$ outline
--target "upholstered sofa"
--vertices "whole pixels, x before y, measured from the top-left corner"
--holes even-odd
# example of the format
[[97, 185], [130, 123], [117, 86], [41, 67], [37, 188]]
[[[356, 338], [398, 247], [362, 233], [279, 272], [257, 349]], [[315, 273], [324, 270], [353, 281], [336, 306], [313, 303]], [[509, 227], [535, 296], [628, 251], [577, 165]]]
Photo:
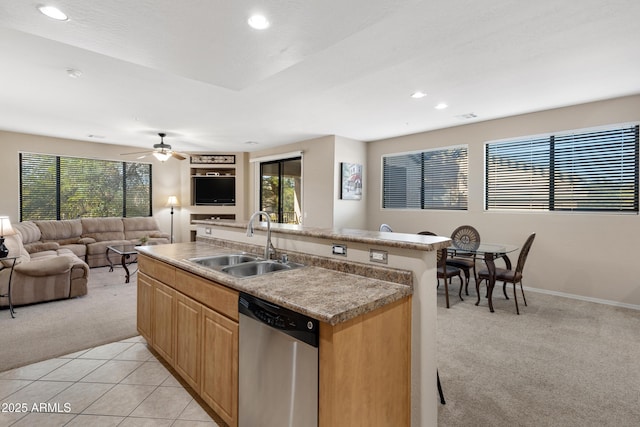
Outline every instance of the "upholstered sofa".
[[[69, 249], [55, 248], [58, 243], [44, 243], [31, 246], [32, 253], [28, 252], [22, 242], [23, 236], [19, 233], [5, 237], [5, 244], [9, 250], [9, 257], [17, 257], [12, 276], [11, 271], [12, 259], [0, 259], [0, 295], [8, 295], [9, 277], [11, 274], [12, 300], [12, 305], [21, 305], [75, 297], [87, 294], [87, 284], [89, 272], [89, 266]], [[5, 307], [9, 305], [8, 296], [0, 297], [0, 307]]]
[[[74, 297], [87, 294], [87, 284], [90, 267], [110, 265], [106, 254], [108, 246], [125, 245], [133, 248], [145, 236], [148, 244], [170, 243], [169, 234], [160, 231], [156, 220], [152, 217], [136, 217], [128, 218], [108, 217], [106, 218], [89, 218], [69, 220], [26, 221], [13, 224], [16, 234], [6, 237], [5, 243], [9, 249], [9, 257], [17, 256], [12, 277], [12, 305], [21, 305]], [[7, 295], [9, 279], [13, 260], [0, 259], [0, 295]], [[0, 307], [8, 306], [9, 302], [6, 296], [0, 298]], [[120, 262], [114, 253], [113, 263]]]
[[[157, 244], [170, 243], [169, 234], [161, 231], [154, 217], [131, 217], [127, 218], [113, 217], [102, 217], [100, 218], [86, 218], [70, 220], [51, 220], [27, 221], [14, 224], [15, 228], [22, 234], [24, 246], [28, 252], [49, 249], [68, 249], [76, 255], [87, 262], [90, 267], [96, 267], [110, 265], [105, 252], [108, 246], [126, 245], [132, 247], [136, 244], [140, 244], [141, 238], [146, 237], [149, 244]], [[117, 258], [113, 258], [112, 262], [118, 262]]]

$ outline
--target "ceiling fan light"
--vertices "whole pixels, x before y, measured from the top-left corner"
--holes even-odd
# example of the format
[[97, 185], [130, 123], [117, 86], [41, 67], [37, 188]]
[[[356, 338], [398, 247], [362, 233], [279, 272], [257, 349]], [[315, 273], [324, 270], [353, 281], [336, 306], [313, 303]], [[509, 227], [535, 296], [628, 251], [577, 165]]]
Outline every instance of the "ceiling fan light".
[[159, 161], [163, 162], [167, 160], [171, 157], [171, 153], [170, 152], [160, 151], [154, 151], [153, 154]]
[[57, 8], [53, 6], [39, 6], [38, 8], [40, 12], [47, 16], [47, 17], [60, 21], [64, 21], [68, 20], [68, 16], [63, 12]]

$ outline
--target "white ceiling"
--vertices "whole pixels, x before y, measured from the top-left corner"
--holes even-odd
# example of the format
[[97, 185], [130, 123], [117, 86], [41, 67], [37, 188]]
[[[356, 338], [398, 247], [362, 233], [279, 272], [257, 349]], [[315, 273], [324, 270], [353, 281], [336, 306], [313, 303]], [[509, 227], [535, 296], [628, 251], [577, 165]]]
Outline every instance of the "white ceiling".
[[[158, 141], [157, 132], [167, 132], [166, 142], [179, 151], [252, 151], [329, 134], [367, 141], [615, 97], [640, 93], [640, 0], [484, 0], [421, 1], [417, 0], [123, 0], [51, 0], [71, 18], [63, 23], [49, 19], [37, 11], [38, 1], [0, 0], [0, 130], [151, 148]], [[247, 17], [258, 10], [271, 20], [271, 28], [260, 32], [247, 26]], [[409, 97], [417, 89], [429, 94], [420, 100]], [[66, 75], [69, 68], [83, 71], [75, 80]], [[446, 110], [433, 109], [440, 101], [450, 105]], [[472, 112], [477, 118], [460, 118]]]

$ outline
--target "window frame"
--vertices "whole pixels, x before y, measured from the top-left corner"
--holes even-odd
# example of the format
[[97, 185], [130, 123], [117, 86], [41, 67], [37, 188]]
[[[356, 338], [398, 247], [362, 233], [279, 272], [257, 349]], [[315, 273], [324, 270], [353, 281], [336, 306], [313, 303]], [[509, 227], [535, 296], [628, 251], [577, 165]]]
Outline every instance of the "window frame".
[[[153, 165], [148, 162], [134, 162], [85, 157], [43, 153], [21, 151], [18, 152], [19, 174], [19, 211], [20, 221], [35, 220], [50, 220], [73, 219], [64, 217], [62, 209], [63, 203], [62, 193], [61, 189], [63, 172], [62, 170], [63, 164], [71, 160], [91, 162], [108, 162], [118, 166], [119, 173], [121, 178], [119, 182], [121, 186], [119, 192], [122, 199], [120, 204], [116, 207], [123, 209], [119, 214], [123, 217], [127, 217], [127, 202], [130, 194], [134, 195], [137, 193], [131, 193], [130, 187], [132, 183], [127, 179], [127, 175], [133, 165], [137, 169], [140, 165], [148, 167], [148, 175], [145, 180], [148, 178], [148, 211], [145, 216], [153, 216]], [[45, 160], [50, 159], [53, 163], [49, 166], [56, 168], [53, 172], [54, 177], [49, 176], [48, 179], [54, 184], [50, 190], [55, 192], [51, 199], [55, 198], [55, 206], [51, 211], [55, 210], [55, 215], [45, 218], [25, 218], [24, 199], [23, 189], [26, 184], [24, 181], [24, 155], [36, 157]], [[140, 211], [136, 211], [133, 216], [142, 216]], [[73, 162], [69, 162], [69, 165], [76, 166]]]
[[[395, 153], [389, 153], [381, 156], [380, 171], [381, 169], [380, 186], [380, 210], [386, 210], [413, 211], [423, 211], [427, 210], [436, 211], [469, 211], [469, 144], [458, 144], [449, 146]], [[440, 207], [430, 203], [425, 196], [425, 183], [426, 179], [425, 168], [425, 160], [424, 155], [428, 153], [443, 152], [451, 152], [456, 150], [464, 150], [464, 155], [466, 159], [464, 167], [464, 178], [462, 181], [464, 188], [464, 202], [460, 203], [460, 207], [456, 207], [456, 205], [451, 203], [449, 205]], [[386, 170], [385, 165], [385, 159], [392, 157], [412, 156], [417, 155], [422, 156], [419, 176], [421, 180], [419, 192], [420, 194], [419, 207], [415, 206], [411, 207], [400, 207], [386, 206], [385, 191], [385, 174]], [[416, 205], [417, 200], [408, 200], [405, 205], [412, 204]], [[460, 186], [460, 180], [458, 179], [458, 186]]]
[[[484, 142], [484, 212], [537, 212], [586, 214], [591, 213], [604, 214], [639, 215], [639, 197], [640, 189], [639, 182], [640, 170], [639, 172], [640, 152], [639, 140], [640, 132], [640, 122], [629, 122], [570, 130], [498, 140]], [[633, 154], [630, 158], [619, 155], [625, 161], [619, 170], [626, 170], [633, 169], [633, 173], [625, 176], [626, 180], [622, 180], [621, 188], [627, 183], [633, 182], [633, 200], [621, 198], [617, 205], [614, 198], [607, 199], [611, 206], [607, 208], [598, 208], [578, 205], [580, 200], [588, 200], [588, 196], [565, 198], [565, 204], [557, 203], [565, 182], [558, 182], [557, 177], [562, 173], [560, 168], [561, 162], [574, 161], [584, 161], [585, 156], [577, 155], [572, 157], [565, 154], [556, 145], [558, 140], [584, 139], [601, 143], [601, 139], [595, 136], [599, 134], [605, 135], [609, 132], [612, 137], [616, 132], [621, 132], [622, 137], [615, 143], [627, 150], [633, 148]], [[537, 142], [546, 142], [548, 159], [549, 163], [546, 172], [548, 186], [546, 200], [546, 207], [506, 207], [504, 203], [492, 202], [490, 194], [492, 184], [490, 178], [490, 145], [495, 147], [522, 144], [528, 141]], [[602, 172], [594, 172], [587, 175], [587, 179], [593, 182], [587, 182], [586, 188], [593, 191], [606, 189], [608, 183], [600, 185], [594, 184], [596, 178], [602, 175]], [[598, 158], [615, 150], [606, 151], [600, 148], [593, 157]], [[576, 204], [572, 208], [566, 200], [570, 200]], [[580, 191], [566, 193], [579, 196]], [[628, 140], [629, 133], [633, 135], [632, 140]], [[523, 173], [522, 178], [527, 174]]]
[[[258, 194], [260, 210], [266, 210], [262, 204], [265, 202], [264, 197], [263, 186], [264, 168], [269, 165], [277, 165], [278, 173], [278, 194], [276, 195], [277, 201], [277, 211], [270, 213], [271, 220], [276, 223], [293, 224], [302, 224], [302, 205], [301, 201], [302, 177], [302, 155], [297, 156], [258, 162], [258, 171], [259, 179]], [[298, 201], [299, 205], [300, 215], [296, 215], [296, 210], [284, 212], [284, 192], [286, 188], [283, 184], [285, 176], [284, 172], [285, 164], [290, 162], [299, 162], [300, 166], [300, 173], [299, 177], [300, 187], [300, 196]], [[285, 221], [286, 213], [292, 213], [296, 216], [297, 221]]]

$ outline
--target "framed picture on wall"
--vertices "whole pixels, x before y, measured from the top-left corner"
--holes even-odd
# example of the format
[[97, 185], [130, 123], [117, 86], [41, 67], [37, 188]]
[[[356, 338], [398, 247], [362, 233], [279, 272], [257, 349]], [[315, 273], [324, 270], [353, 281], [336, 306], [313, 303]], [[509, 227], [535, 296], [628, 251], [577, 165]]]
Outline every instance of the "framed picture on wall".
[[360, 164], [343, 162], [341, 165], [341, 199], [346, 200], [361, 200], [362, 196], [362, 165]]

